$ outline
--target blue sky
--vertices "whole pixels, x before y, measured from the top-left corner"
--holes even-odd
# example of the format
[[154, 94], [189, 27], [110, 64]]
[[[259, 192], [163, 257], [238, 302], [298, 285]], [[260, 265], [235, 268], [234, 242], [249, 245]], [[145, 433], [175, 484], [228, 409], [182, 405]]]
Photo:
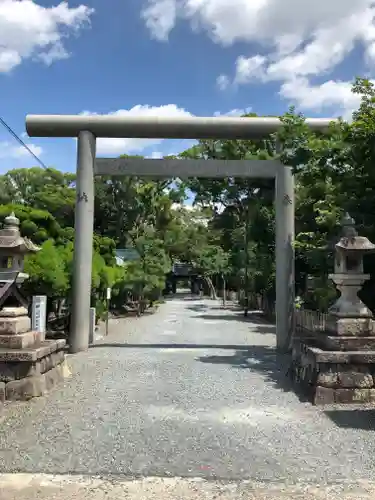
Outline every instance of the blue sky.
[[[349, 116], [359, 101], [350, 91], [350, 83], [356, 75], [372, 76], [375, 52], [374, 0], [316, 0], [312, 2], [305, 0], [172, 0], [98, 0], [62, 3], [43, 0], [0, 0], [0, 82], [1, 116], [20, 136], [25, 130], [25, 115], [29, 113], [77, 114], [82, 112], [178, 115], [187, 113], [204, 116], [220, 113], [238, 114], [249, 109], [259, 114], [282, 114], [291, 103], [310, 116]], [[98, 146], [98, 153], [103, 156], [116, 156], [122, 153], [136, 153], [154, 157], [179, 152], [192, 144], [187, 141], [144, 141], [102, 140]], [[75, 170], [75, 141], [71, 139], [39, 139], [22, 136], [44, 163], [66, 171]], [[1, 171], [35, 165], [35, 160], [18, 146], [5, 129], [0, 130], [0, 149]]]

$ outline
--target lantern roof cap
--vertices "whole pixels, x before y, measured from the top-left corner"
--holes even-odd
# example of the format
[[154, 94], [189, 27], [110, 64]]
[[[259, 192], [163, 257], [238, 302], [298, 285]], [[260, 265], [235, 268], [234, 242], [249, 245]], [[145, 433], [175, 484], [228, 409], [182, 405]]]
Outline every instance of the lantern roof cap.
[[22, 254], [33, 253], [39, 251], [41, 247], [39, 247], [26, 237], [22, 237], [20, 233], [20, 220], [16, 217], [14, 212], [10, 212], [12, 213], [4, 219], [4, 227], [0, 231], [0, 249], [7, 249], [12, 250], [16, 253], [24, 253]]
[[375, 252], [375, 245], [369, 241], [367, 237], [359, 236], [357, 231], [355, 227], [355, 221], [347, 211], [341, 221], [342, 232], [342, 236], [338, 243], [335, 246], [338, 250], [350, 252], [369, 253]]

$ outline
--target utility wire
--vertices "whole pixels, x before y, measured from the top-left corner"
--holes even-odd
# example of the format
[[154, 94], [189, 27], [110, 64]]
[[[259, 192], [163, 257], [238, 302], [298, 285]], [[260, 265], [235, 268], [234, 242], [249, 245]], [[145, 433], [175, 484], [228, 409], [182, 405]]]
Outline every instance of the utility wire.
[[16, 140], [19, 144], [27, 150], [34, 158], [44, 169], [48, 168], [37, 155], [34, 154], [34, 153], [22, 140], [12, 129], [5, 121], [4, 119], [0, 117], [0, 122], [7, 130]]

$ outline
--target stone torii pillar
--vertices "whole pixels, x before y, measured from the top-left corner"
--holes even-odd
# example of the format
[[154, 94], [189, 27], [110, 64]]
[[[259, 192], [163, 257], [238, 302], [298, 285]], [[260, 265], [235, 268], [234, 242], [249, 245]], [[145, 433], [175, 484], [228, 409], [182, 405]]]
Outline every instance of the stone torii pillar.
[[294, 262], [295, 262], [294, 242], [295, 234], [295, 210], [294, 177], [291, 167], [280, 164], [279, 170], [276, 176], [275, 183], [275, 201], [276, 223], [275, 245], [276, 269], [276, 301], [277, 349], [281, 352], [286, 352], [290, 349], [294, 325], [295, 272]]

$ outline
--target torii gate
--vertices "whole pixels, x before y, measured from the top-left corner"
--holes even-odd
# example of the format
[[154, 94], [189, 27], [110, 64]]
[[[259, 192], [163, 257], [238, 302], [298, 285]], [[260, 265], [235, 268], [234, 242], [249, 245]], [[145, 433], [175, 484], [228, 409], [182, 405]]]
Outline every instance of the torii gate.
[[[89, 339], [89, 320], [94, 211], [94, 175], [127, 175], [161, 177], [230, 177], [275, 178], [276, 232], [276, 325], [277, 347], [281, 352], [287, 350], [293, 326], [294, 292], [294, 180], [291, 167], [286, 166], [275, 160], [164, 160], [120, 158], [96, 158], [96, 138], [219, 139], [240, 139], [244, 140], [264, 138], [278, 131], [283, 125], [279, 118], [267, 117], [142, 117], [93, 115], [26, 115], [26, 129], [30, 137], [78, 137], [75, 224], [75, 239], [73, 273], [73, 296], [70, 338], [70, 351], [74, 353], [88, 349]], [[325, 118], [306, 118], [306, 123], [313, 131], [327, 131], [333, 119]]]

